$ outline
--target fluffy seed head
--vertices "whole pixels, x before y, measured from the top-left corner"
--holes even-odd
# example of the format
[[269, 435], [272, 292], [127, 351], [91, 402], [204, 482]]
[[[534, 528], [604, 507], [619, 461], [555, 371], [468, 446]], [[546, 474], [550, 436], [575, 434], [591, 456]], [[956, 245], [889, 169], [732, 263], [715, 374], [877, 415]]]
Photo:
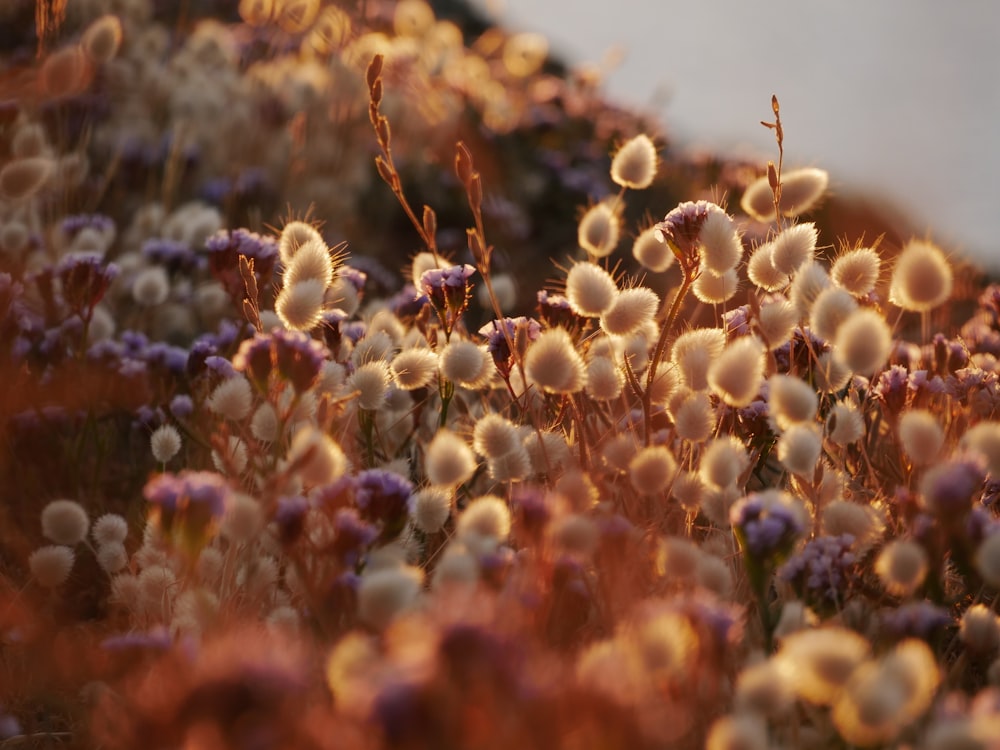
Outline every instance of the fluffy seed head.
[[774, 242], [767, 242], [757, 247], [750, 256], [747, 266], [747, 271], [750, 281], [765, 291], [773, 292], [783, 288], [789, 283], [789, 276], [776, 268], [773, 262]]
[[666, 270], [673, 264], [675, 257], [667, 244], [657, 239], [657, 227], [653, 226], [642, 231], [634, 241], [632, 251], [634, 258], [645, 268], [654, 272], [662, 272]]
[[452, 497], [450, 490], [442, 487], [429, 487], [417, 492], [414, 496], [411, 518], [415, 527], [426, 534], [434, 534], [441, 530], [451, 513]]
[[100, 546], [97, 551], [96, 558], [99, 565], [106, 573], [113, 574], [117, 573], [124, 569], [128, 563], [128, 555], [126, 549], [122, 543], [118, 542], [114, 542]]
[[[783, 171], [781, 178], [781, 196], [780, 209], [783, 216], [791, 218], [807, 212], [817, 203], [826, 191], [829, 181], [828, 173], [824, 170], [816, 168], [799, 168], [801, 169]], [[741, 207], [748, 214], [759, 221], [770, 222], [775, 219], [773, 195], [767, 176], [763, 175], [747, 187], [741, 200]]]
[[460, 539], [471, 534], [501, 541], [505, 540], [510, 533], [511, 525], [511, 514], [506, 502], [500, 498], [492, 495], [473, 498], [459, 517], [456, 526], [456, 534]]
[[739, 408], [749, 405], [760, 391], [765, 366], [764, 347], [755, 336], [742, 336], [730, 342], [722, 353], [712, 364], [708, 371], [708, 381], [712, 391], [728, 405]]
[[619, 240], [620, 230], [620, 220], [609, 203], [603, 202], [591, 207], [584, 215], [579, 224], [578, 231], [578, 241], [581, 247], [592, 256], [600, 258], [610, 255], [616, 248]]
[[962, 449], [982, 456], [986, 461], [989, 472], [995, 478], [1000, 477], [1000, 423], [994, 422], [981, 422], [970, 429], [964, 434], [960, 442]]
[[863, 375], [871, 375], [884, 365], [889, 355], [892, 344], [891, 330], [883, 317], [873, 309], [861, 308], [852, 313], [839, 327], [834, 343], [834, 347], [837, 357], [853, 372]]
[[710, 211], [702, 226], [698, 236], [702, 263], [707, 270], [718, 276], [722, 276], [736, 267], [743, 255], [743, 248], [738, 231], [731, 217], [722, 209]]
[[911, 240], [903, 249], [897, 258], [892, 274], [890, 290], [890, 301], [905, 310], [916, 312], [926, 312], [944, 303], [951, 295], [953, 284], [953, 271], [943, 252], [937, 247], [927, 242]]
[[618, 291], [614, 280], [606, 270], [593, 263], [577, 263], [568, 272], [566, 282], [566, 296], [574, 312], [584, 317], [599, 317], [612, 306]]
[[852, 372], [833, 352], [827, 351], [818, 355], [813, 371], [813, 381], [817, 390], [822, 393], [834, 393], [843, 389], [851, 378]]
[[881, 261], [877, 252], [870, 248], [858, 248], [843, 253], [836, 258], [831, 269], [831, 277], [834, 283], [856, 297], [864, 297], [874, 289], [879, 277]]
[[464, 440], [449, 430], [439, 430], [427, 446], [424, 460], [425, 472], [429, 481], [434, 485], [447, 486], [459, 485], [469, 480], [475, 472], [476, 462], [474, 453]]
[[500, 414], [490, 413], [477, 420], [473, 433], [473, 446], [476, 453], [489, 459], [498, 458], [513, 452], [521, 446], [521, 440], [516, 426]]
[[75, 560], [74, 552], [70, 547], [58, 545], [48, 545], [35, 550], [29, 557], [28, 562], [31, 573], [38, 583], [46, 588], [55, 588], [62, 585], [68, 578]]
[[295, 464], [298, 468], [298, 475], [304, 484], [316, 486], [333, 482], [340, 478], [347, 470], [347, 459], [340, 445], [328, 435], [310, 424], [297, 430], [292, 440], [287, 459], [289, 464]]
[[861, 554], [879, 539], [884, 529], [884, 524], [872, 505], [864, 505], [845, 500], [839, 499], [830, 501], [822, 510], [822, 532], [828, 536], [839, 536], [849, 534], [854, 537], [853, 550]]
[[322, 237], [315, 227], [310, 224], [300, 221], [290, 221], [284, 227], [279, 238], [278, 248], [282, 265], [287, 268], [300, 247], [310, 242], [324, 243]]
[[914, 465], [919, 466], [924, 466], [932, 463], [939, 454], [944, 443], [944, 433], [938, 420], [930, 411], [919, 409], [913, 409], [904, 413], [900, 418], [898, 425], [898, 433], [903, 449]]
[[718, 276], [706, 268], [704, 268], [692, 286], [692, 291], [698, 300], [706, 304], [721, 304], [731, 299], [739, 289], [739, 280], [735, 269], [730, 269]]
[[635, 332], [654, 317], [659, 306], [659, 298], [653, 291], [646, 287], [629, 288], [619, 292], [610, 308], [600, 318], [600, 324], [603, 330], [612, 335], [626, 336]]
[[390, 367], [396, 385], [403, 390], [413, 390], [427, 386], [437, 376], [438, 356], [428, 348], [410, 348], [402, 351], [394, 358]]
[[476, 388], [484, 384], [491, 374], [492, 361], [488, 352], [476, 344], [468, 340], [455, 338], [441, 350], [439, 365], [442, 374], [449, 380], [464, 387]]
[[779, 299], [761, 305], [758, 315], [758, 331], [763, 338], [768, 350], [775, 350], [789, 341], [799, 320], [798, 312], [792, 303], [784, 299]]
[[716, 719], [713, 723], [707, 736], [705, 746], [706, 750], [767, 750], [770, 746], [766, 724], [763, 719], [753, 714], [735, 714]]
[[64, 499], [49, 502], [42, 511], [41, 518], [42, 532], [45, 537], [57, 544], [72, 547], [84, 540], [89, 529], [89, 517], [81, 505], [75, 501]]
[[677, 465], [673, 455], [666, 446], [656, 445], [643, 447], [630, 461], [628, 467], [630, 482], [639, 493], [653, 495], [662, 492], [671, 484], [677, 473]]
[[925, 579], [929, 566], [929, 560], [926, 552], [922, 546], [909, 540], [894, 540], [884, 547], [876, 560], [875, 571], [883, 585], [890, 594], [900, 597], [907, 597], [913, 594]]
[[587, 364], [586, 391], [590, 397], [600, 401], [608, 401], [616, 399], [620, 396], [624, 385], [624, 375], [620, 367], [608, 357], [599, 356], [591, 358]]
[[270, 443], [277, 439], [279, 432], [279, 422], [277, 412], [272, 404], [265, 402], [260, 405], [255, 411], [251, 420], [251, 434], [258, 440], [264, 443]]
[[970, 651], [980, 655], [984, 655], [995, 651], [1000, 642], [1000, 624], [996, 615], [986, 605], [979, 603], [968, 608], [962, 616], [960, 625], [959, 634], [960, 639]]
[[110, 513], [101, 515], [93, 525], [91, 532], [95, 542], [99, 545], [109, 544], [115, 542], [122, 543], [126, 539], [128, 532], [128, 525], [126, 519], [117, 514]]
[[358, 406], [362, 409], [369, 411], [375, 411], [384, 405], [388, 392], [390, 375], [388, 367], [383, 361], [375, 360], [359, 365], [349, 379], [348, 384], [351, 389], [358, 392]]
[[220, 534], [226, 539], [233, 543], [240, 544], [249, 542], [256, 538], [265, 525], [265, 520], [261, 504], [254, 498], [239, 492], [230, 493], [220, 525]]
[[524, 360], [525, 374], [529, 382], [549, 393], [562, 394], [570, 394], [578, 392], [583, 389], [586, 383], [586, 366], [571, 337], [565, 329], [553, 328], [542, 332], [529, 348]]
[[671, 350], [671, 361], [678, 369], [684, 382], [690, 390], [701, 391], [708, 387], [708, 369], [721, 355], [726, 346], [724, 330], [717, 328], [691, 329], [677, 337]]
[[986, 583], [994, 589], [1000, 589], [1000, 534], [994, 533], [986, 537], [978, 547], [975, 558], [975, 563], [977, 571]]
[[116, 55], [120, 46], [122, 38], [122, 27], [120, 19], [116, 16], [109, 14], [100, 17], [91, 23], [84, 32], [81, 41], [81, 49], [93, 63], [98, 64], [106, 63]]
[[795, 423], [810, 422], [814, 419], [818, 408], [818, 396], [810, 385], [798, 377], [777, 373], [769, 378], [768, 404], [770, 418], [780, 431], [786, 429]]
[[715, 425], [715, 414], [708, 393], [704, 391], [694, 392], [686, 389], [671, 400], [669, 409], [678, 437], [693, 443], [698, 443], [707, 440], [712, 433]]
[[824, 627], [815, 629], [800, 630], [784, 638], [777, 658], [785, 678], [790, 680], [794, 690], [803, 700], [820, 705], [828, 705], [834, 701], [856, 667], [868, 657], [870, 645], [867, 639], [852, 630], [839, 627]]
[[170, 290], [170, 283], [165, 269], [157, 266], [144, 269], [137, 274], [132, 285], [132, 297], [139, 305], [152, 307], [163, 303], [168, 297]]
[[251, 386], [248, 380], [241, 374], [221, 382], [216, 387], [207, 401], [207, 405], [210, 410], [223, 417], [235, 421], [241, 420], [249, 415], [253, 405], [253, 395]]
[[319, 279], [312, 278], [301, 280], [294, 284], [283, 287], [275, 301], [275, 311], [284, 326], [290, 330], [310, 331], [321, 321], [323, 310], [326, 285]]
[[815, 301], [822, 291], [830, 285], [828, 274], [823, 266], [814, 261], [806, 261], [798, 270], [793, 278], [789, 292], [789, 298], [803, 321], [809, 319]]
[[832, 286], [824, 289], [818, 294], [813, 303], [810, 315], [810, 329], [821, 338], [829, 341], [833, 340], [839, 327], [843, 322], [858, 306], [854, 297], [846, 290], [836, 286]]
[[734, 484], [749, 464], [749, 458], [743, 445], [738, 439], [732, 436], [714, 439], [704, 447], [699, 466], [699, 474], [704, 484], [711, 487], [724, 488]]
[[404, 566], [379, 569], [362, 575], [358, 588], [358, 616], [361, 621], [379, 630], [383, 629], [418, 598], [423, 582], [423, 573], [419, 568]]
[[638, 190], [647, 188], [652, 182], [655, 176], [657, 168], [657, 154], [655, 146], [650, 138], [643, 133], [632, 138], [621, 146], [613, 158], [610, 171], [612, 180], [620, 186]]
[[55, 164], [50, 158], [40, 156], [18, 159], [8, 162], [0, 171], [0, 196], [12, 200], [20, 200], [28, 198], [40, 190], [52, 175]]
[[90, 77], [89, 62], [80, 46], [75, 44], [66, 46], [49, 54], [42, 65], [39, 76], [39, 81], [46, 94], [53, 98], [59, 98], [80, 93], [88, 84]]
[[812, 479], [822, 451], [822, 439], [818, 426], [811, 423], [797, 423], [791, 425], [782, 435], [778, 442], [778, 458], [788, 471], [808, 480]]
[[487, 465], [489, 476], [497, 482], [512, 482], [524, 480], [532, 472], [532, 462], [529, 454], [522, 443], [513, 451], [502, 456], [489, 459]]
[[324, 290], [331, 284], [334, 276], [334, 265], [328, 247], [322, 239], [313, 238], [306, 241], [297, 248], [293, 256], [285, 266], [283, 277], [283, 283], [285, 287], [289, 287], [308, 279], [315, 279], [320, 281]]
[[165, 424], [155, 430], [152, 434], [150, 440], [151, 450], [155, 459], [161, 463], [165, 463], [173, 458], [179, 451], [181, 447], [181, 435], [173, 425]]
[[788, 227], [772, 241], [772, 265], [781, 273], [790, 275], [796, 272], [802, 264], [813, 259], [818, 238], [818, 231], [814, 223], [809, 222]]

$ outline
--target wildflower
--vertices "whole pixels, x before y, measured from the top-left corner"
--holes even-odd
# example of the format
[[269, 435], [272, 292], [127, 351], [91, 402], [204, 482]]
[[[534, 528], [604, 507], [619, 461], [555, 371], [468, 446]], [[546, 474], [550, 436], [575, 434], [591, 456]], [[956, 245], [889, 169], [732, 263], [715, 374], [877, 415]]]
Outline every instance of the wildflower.
[[236, 300], [242, 300], [245, 296], [245, 285], [239, 270], [239, 257], [244, 256], [253, 261], [253, 271], [258, 283], [259, 288], [263, 288], [263, 280], [268, 278], [272, 273], [279, 254], [277, 244], [273, 238], [263, 236], [242, 228], [231, 230], [220, 230], [204, 241], [208, 257], [209, 268], [212, 274], [222, 285], [229, 297]]
[[953, 271], [944, 254], [939, 248], [929, 243], [911, 239], [900, 253], [893, 268], [889, 299], [903, 310], [918, 312], [926, 312], [944, 303], [951, 295], [953, 284]]
[[784, 638], [776, 657], [783, 674], [791, 683], [795, 691], [803, 700], [820, 705], [829, 705], [833, 703], [857, 666], [867, 659], [871, 646], [864, 637], [853, 631], [840, 627], [824, 627], [816, 629], [799, 631]]
[[749, 405], [759, 393], [764, 371], [764, 347], [755, 336], [744, 336], [731, 341], [720, 355], [712, 363], [707, 374], [707, 379], [712, 391], [716, 394], [728, 405], [739, 408]]
[[822, 604], [840, 606], [846, 602], [845, 590], [853, 574], [857, 558], [853, 550], [854, 537], [849, 534], [835, 536], [819, 536], [809, 541], [802, 550], [789, 558], [777, 572], [780, 579], [790, 584], [800, 598]]
[[[505, 318], [501, 321], [496, 319], [480, 328], [479, 333], [487, 339], [487, 350], [492, 357], [497, 370], [505, 379], [509, 377], [513, 366], [516, 360], [515, 352], [523, 356], [529, 343], [537, 340], [541, 332], [541, 327], [538, 322], [533, 319], [521, 316], [517, 318]], [[511, 350], [508, 340], [515, 345], [515, 351]]]
[[227, 419], [234, 421], [240, 421], [249, 415], [253, 405], [253, 394], [249, 383], [242, 375], [222, 381], [213, 391], [207, 402], [208, 407], [214, 412]]
[[525, 375], [529, 382], [549, 393], [568, 394], [579, 392], [585, 386], [586, 370], [584, 362], [568, 332], [560, 328], [545, 330], [529, 348], [524, 360]]
[[839, 359], [854, 372], [863, 375], [870, 375], [882, 367], [888, 357], [892, 342], [891, 332], [884, 318], [871, 308], [863, 308], [855, 311], [844, 321], [838, 329], [834, 344], [834, 349]]
[[566, 280], [566, 296], [572, 309], [579, 315], [586, 317], [599, 317], [611, 308], [618, 293], [618, 289], [611, 275], [604, 269], [594, 263], [575, 263], [568, 273]]
[[652, 140], [646, 134], [640, 134], [626, 141], [617, 151], [612, 159], [611, 170], [612, 181], [621, 186], [637, 190], [645, 189], [653, 182], [657, 169], [657, 152]]
[[954, 620], [948, 611], [925, 600], [921, 600], [905, 604], [895, 609], [882, 612], [880, 619], [880, 630], [888, 637], [897, 639], [910, 638], [918, 638], [924, 640], [930, 640], [937, 633], [952, 625]]
[[991, 533], [978, 546], [975, 556], [976, 570], [986, 583], [994, 589], [1000, 589], [1000, 533]]
[[707, 201], [683, 202], [668, 213], [662, 221], [655, 225], [656, 238], [670, 247], [675, 256], [681, 259], [688, 266], [694, 265], [698, 259], [699, 239], [702, 228], [711, 213], [723, 211], [720, 207]]
[[770, 292], [776, 291], [787, 286], [790, 280], [789, 275], [777, 269], [773, 262], [774, 245], [773, 241], [762, 244], [755, 249], [748, 260], [747, 271], [749, 279], [756, 285], [765, 291]]
[[984, 468], [980, 461], [969, 458], [958, 457], [947, 462], [931, 468], [922, 478], [919, 486], [925, 507], [942, 520], [952, 523], [964, 519], [971, 509], [973, 501], [983, 489], [985, 478]]
[[75, 313], [80, 314], [95, 307], [104, 296], [111, 283], [119, 273], [118, 267], [113, 263], [104, 265], [102, 260], [95, 256], [85, 255], [83, 256], [69, 256], [59, 263], [55, 271], [57, 277], [61, 283], [63, 296], [70, 309]]
[[573, 333], [582, 327], [582, 319], [574, 310], [568, 298], [562, 295], [550, 293], [543, 289], [537, 292], [537, 306], [538, 316], [542, 324], [547, 328], [561, 327]]
[[833, 283], [842, 288], [854, 296], [860, 298], [866, 296], [875, 288], [880, 272], [880, 257], [874, 249], [866, 248], [859, 248], [842, 253], [836, 258], [831, 268], [831, 276]]
[[628, 465], [629, 478], [632, 485], [639, 493], [650, 495], [660, 494], [670, 486], [677, 474], [677, 465], [673, 455], [667, 447], [654, 445], [645, 447], [632, 458]]
[[70, 547], [58, 545], [48, 545], [35, 550], [29, 557], [28, 564], [32, 575], [39, 584], [46, 588], [56, 588], [62, 585], [68, 578], [75, 560], [74, 552]]
[[439, 430], [426, 448], [424, 460], [425, 472], [430, 482], [435, 485], [446, 486], [459, 485], [469, 480], [476, 470], [475, 456], [464, 440], [448, 430]]
[[[861, 504], [842, 499], [835, 499], [828, 502], [823, 508], [821, 516], [823, 534], [830, 536], [850, 535], [853, 539], [852, 548], [861, 555], [881, 537], [885, 525], [878, 512], [871, 504]], [[829, 475], [824, 472], [824, 478]]]
[[659, 299], [656, 294], [646, 287], [638, 287], [620, 291], [611, 306], [600, 318], [601, 328], [609, 334], [625, 336], [631, 334], [653, 319], [659, 306]]
[[961, 445], [963, 449], [982, 456], [986, 462], [990, 473], [995, 478], [1000, 478], [1000, 423], [994, 422], [981, 422], [970, 429], [964, 434], [961, 440]]
[[201, 471], [184, 471], [179, 474], [161, 474], [148, 481], [142, 492], [149, 505], [150, 520], [169, 538], [175, 539], [190, 550], [198, 550], [204, 544], [211, 529], [224, 513], [229, 489], [223, 478], [218, 473]]
[[169, 424], [165, 424], [155, 430], [152, 434], [150, 440], [151, 450], [155, 459], [161, 463], [165, 463], [174, 457], [179, 451], [181, 447], [181, 438], [179, 433], [176, 428]]
[[42, 533], [47, 539], [61, 545], [72, 547], [84, 540], [88, 532], [90, 524], [89, 518], [86, 512], [80, 504], [71, 500], [56, 500], [48, 503], [43, 510], [41, 516]]
[[473, 266], [466, 264], [453, 266], [446, 268], [433, 268], [423, 272], [420, 278], [420, 288], [426, 295], [437, 313], [446, 333], [450, 332], [467, 307], [472, 289], [468, 279], [476, 272]]
[[596, 258], [602, 258], [611, 254], [617, 246], [620, 232], [620, 221], [613, 208], [608, 202], [601, 202], [588, 209], [580, 221], [578, 229], [578, 241], [580, 246], [590, 255]]
[[99, 546], [107, 544], [124, 542], [128, 533], [128, 525], [126, 520], [122, 516], [112, 513], [108, 513], [101, 516], [96, 520], [91, 529], [91, 533], [95, 541]]

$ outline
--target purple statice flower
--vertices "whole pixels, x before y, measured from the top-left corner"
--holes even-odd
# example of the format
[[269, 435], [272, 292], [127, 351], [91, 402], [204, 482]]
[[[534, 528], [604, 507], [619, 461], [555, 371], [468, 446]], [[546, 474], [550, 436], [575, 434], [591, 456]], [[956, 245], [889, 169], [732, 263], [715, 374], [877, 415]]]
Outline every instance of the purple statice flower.
[[348, 319], [347, 313], [340, 309], [335, 308], [326, 310], [322, 313], [320, 327], [323, 338], [323, 340], [330, 352], [335, 352], [339, 351], [343, 338], [341, 330], [341, 324]]
[[210, 355], [206, 357], [204, 362], [206, 370], [216, 375], [225, 380], [235, 377], [237, 372], [230, 361], [224, 357], [216, 355]]
[[304, 528], [305, 518], [309, 508], [309, 503], [307, 499], [300, 495], [280, 497], [277, 502], [273, 519], [277, 529], [279, 540], [286, 545], [293, 544], [300, 536]]
[[190, 417], [194, 411], [194, 406], [192, 398], [188, 395], [184, 394], [179, 394], [172, 398], [169, 405], [169, 410], [172, 415], [179, 419], [184, 419]]
[[657, 239], [668, 244], [674, 253], [685, 265], [689, 265], [697, 260], [699, 244], [698, 239], [702, 227], [715, 206], [707, 201], [683, 202], [667, 214], [662, 221], [655, 225]]
[[258, 333], [252, 338], [245, 339], [233, 357], [232, 364], [236, 371], [242, 372], [247, 376], [251, 383], [255, 384], [261, 391], [266, 391], [268, 381], [273, 365], [272, 335]]
[[584, 320], [575, 313], [570, 305], [568, 298], [562, 295], [551, 293], [543, 289], [537, 292], [537, 310], [540, 321], [548, 328], [561, 327], [571, 332], [579, 330]]
[[450, 333], [467, 306], [471, 295], [471, 286], [468, 281], [475, 272], [475, 267], [466, 264], [440, 268], [429, 269], [422, 274], [420, 280], [422, 290], [438, 314], [446, 333]]
[[423, 295], [419, 295], [412, 284], [406, 283], [402, 289], [391, 297], [388, 301], [388, 307], [396, 316], [402, 320], [408, 320], [414, 318], [428, 301], [427, 297]]
[[536, 486], [519, 486], [511, 497], [511, 510], [517, 529], [529, 539], [540, 540], [553, 512], [544, 491]]
[[71, 240], [81, 231], [86, 228], [92, 228], [104, 235], [108, 235], [115, 230], [115, 222], [109, 217], [102, 214], [77, 214], [64, 217], [60, 223], [59, 228], [62, 235]]
[[117, 652], [129, 650], [142, 650], [165, 651], [172, 647], [173, 643], [169, 630], [164, 626], [155, 626], [147, 631], [136, 631], [108, 637], [101, 641], [100, 646], [104, 650]]
[[126, 330], [121, 333], [120, 338], [121, 343], [124, 348], [123, 355], [127, 356], [140, 357], [149, 344], [149, 340], [147, 336], [141, 332], [132, 330]]
[[949, 525], [962, 522], [970, 511], [974, 500], [980, 497], [985, 484], [986, 474], [984, 464], [978, 457], [961, 456], [934, 467], [925, 474], [920, 484], [920, 490], [926, 507], [935, 517]]
[[199, 339], [192, 344], [189, 350], [186, 366], [186, 372], [188, 376], [193, 379], [198, 377], [205, 373], [207, 368], [206, 361], [208, 357], [216, 355], [218, 350], [215, 344], [209, 341], [203, 339]]
[[188, 244], [180, 241], [163, 238], [150, 238], [144, 242], [141, 248], [141, 253], [151, 262], [164, 267], [171, 272], [191, 271], [198, 268], [200, 259]]
[[356, 291], [360, 294], [364, 291], [368, 277], [367, 273], [355, 267], [344, 265], [337, 270], [337, 276], [352, 285]]
[[730, 510], [730, 522], [746, 554], [758, 564], [768, 560], [779, 560], [787, 554], [803, 531], [803, 520], [795, 513], [790, 500], [781, 491], [767, 491], [748, 495], [735, 503]]
[[937, 401], [940, 396], [945, 393], [945, 383], [939, 375], [932, 375], [926, 370], [917, 370], [910, 373], [907, 384], [907, 402], [911, 408], [926, 408]]
[[301, 331], [287, 331], [278, 329], [270, 333], [275, 364], [279, 374], [292, 385], [296, 392], [300, 393], [306, 391], [314, 385], [324, 364], [330, 357], [330, 353], [322, 343], [311, 338]]
[[120, 272], [118, 266], [112, 263], [105, 264], [103, 260], [95, 255], [71, 255], [63, 259], [55, 269], [55, 273], [61, 282], [63, 298], [71, 310], [78, 314], [89, 316], [89, 311], [101, 301], [110, 285]]
[[844, 589], [849, 582], [856, 562], [856, 556], [851, 548], [854, 541], [853, 534], [845, 534], [837, 536], [820, 536], [808, 542], [801, 551], [789, 558], [778, 571], [778, 577], [790, 584], [799, 596], [808, 602], [823, 604], [842, 604], [844, 600]]
[[900, 640], [913, 637], [923, 640], [929, 640], [935, 632], [952, 624], [952, 618], [948, 611], [927, 601], [920, 601], [905, 604], [897, 608], [882, 611], [879, 618], [881, 626], [880, 631], [893, 640]]
[[144, 358], [145, 362], [152, 367], [176, 377], [180, 377], [184, 374], [188, 357], [188, 351], [182, 347], [174, 346], [161, 342], [156, 342], [147, 347]]
[[234, 230], [221, 230], [206, 240], [205, 247], [208, 254], [209, 269], [215, 278], [220, 281], [232, 298], [238, 300], [245, 296], [245, 286], [239, 270], [239, 257], [244, 256], [253, 262], [254, 274], [260, 287], [262, 280], [269, 278], [273, 271], [279, 255], [276, 239], [265, 237], [245, 229], [239, 228]]
[[751, 331], [749, 324], [749, 314], [750, 310], [749, 305], [743, 305], [735, 308], [724, 313], [722, 317], [723, 323], [723, 327], [726, 331], [727, 335], [731, 337], [749, 335]]
[[909, 382], [909, 373], [906, 368], [899, 365], [894, 365], [880, 375], [873, 390], [875, 398], [882, 403], [884, 409], [889, 418], [894, 420], [902, 411], [905, 407], [907, 398], [907, 390]]
[[341, 324], [341, 334], [354, 344], [361, 340], [366, 335], [367, 329], [367, 325], [362, 321], [349, 321]]
[[487, 348], [498, 370], [504, 378], [508, 378], [514, 363], [514, 355], [508, 343], [508, 338], [516, 347], [522, 343], [527, 349], [527, 344], [537, 339], [541, 332], [541, 326], [538, 321], [522, 316], [515, 318], [506, 318], [502, 320], [495, 320], [482, 326], [478, 333], [487, 339]]
[[195, 542], [203, 538], [206, 530], [211, 523], [221, 518], [225, 510], [229, 488], [223, 477], [214, 472], [186, 470], [177, 475], [168, 473], [157, 475], [147, 482], [143, 490], [143, 496], [150, 505], [151, 517], [169, 537], [178, 534], [183, 542]]
[[5, 320], [10, 312], [14, 309], [23, 292], [23, 286], [18, 282], [14, 281], [9, 273], [0, 273], [0, 321]]
[[[963, 539], [969, 549], [975, 549], [989, 536], [996, 532], [999, 522], [987, 508], [982, 505], [975, 505], [965, 519]], [[984, 506], [987, 498], [983, 497]]]
[[376, 527], [362, 519], [356, 510], [352, 508], [341, 508], [333, 516], [334, 540], [331, 544], [329, 550], [345, 568], [352, 569], [361, 561], [368, 548], [377, 538], [379, 533]]
[[969, 365], [969, 358], [968, 341], [951, 340], [941, 333], [937, 333], [933, 338], [931, 345], [934, 366], [937, 373], [943, 375], [965, 368]]
[[391, 539], [398, 535], [410, 514], [413, 496], [413, 485], [406, 479], [393, 472], [381, 469], [371, 469], [360, 472], [354, 480], [355, 504], [362, 518], [368, 521], [380, 524], [385, 538]]

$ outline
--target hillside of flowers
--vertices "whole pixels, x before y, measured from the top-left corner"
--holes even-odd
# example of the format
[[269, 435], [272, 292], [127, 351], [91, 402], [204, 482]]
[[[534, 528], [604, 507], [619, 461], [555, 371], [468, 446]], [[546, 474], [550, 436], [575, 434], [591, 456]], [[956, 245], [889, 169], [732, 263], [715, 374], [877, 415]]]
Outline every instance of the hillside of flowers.
[[778, 96], [760, 105], [774, 153], [757, 164], [678, 154], [661, 124], [605, 102], [597, 70], [570, 70], [551, 57], [544, 38], [494, 27], [448, 3], [329, 0], [12, 0], [0, 11], [0, 748], [577, 750], [687, 748], [994, 748], [1000, 735], [1000, 382], [1000, 288], [936, 243], [831, 194], [827, 170], [797, 165]]

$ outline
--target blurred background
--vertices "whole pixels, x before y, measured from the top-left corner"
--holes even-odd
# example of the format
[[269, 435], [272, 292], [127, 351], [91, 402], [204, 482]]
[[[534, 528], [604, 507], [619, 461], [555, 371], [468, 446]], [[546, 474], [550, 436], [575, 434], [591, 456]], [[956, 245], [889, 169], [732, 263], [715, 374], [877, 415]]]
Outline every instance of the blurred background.
[[772, 92], [780, 98], [785, 134], [786, 167], [818, 166], [830, 171], [833, 191], [862, 195], [888, 210], [901, 210], [916, 233], [934, 239], [948, 251], [973, 258], [994, 274], [1000, 273], [1000, 48], [1000, 3], [990, 0], [943, 3], [933, 0], [840, 0], [835, 3], [806, 3], [796, 0], [748, 3], [743, 0], [702, 0], [682, 4], [640, 0], [471, 0], [473, 4], [512, 31], [537, 31], [549, 38], [553, 53], [573, 65], [595, 65], [605, 73], [604, 89], [611, 99], [647, 111], [663, 122], [675, 145], [768, 160], [777, 154], [772, 133], [757, 123], [772, 119], [769, 103]]

